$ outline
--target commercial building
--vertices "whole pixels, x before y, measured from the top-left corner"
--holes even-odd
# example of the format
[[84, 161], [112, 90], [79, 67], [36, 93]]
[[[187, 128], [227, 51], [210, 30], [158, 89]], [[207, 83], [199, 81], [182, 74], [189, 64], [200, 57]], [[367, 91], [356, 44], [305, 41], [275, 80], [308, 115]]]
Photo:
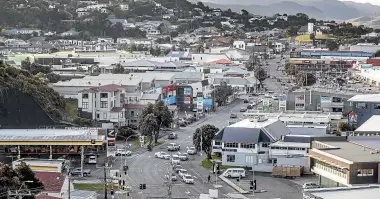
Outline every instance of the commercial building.
[[273, 166], [273, 162], [269, 155], [270, 144], [282, 139], [282, 136], [289, 134], [290, 132], [282, 122], [276, 119], [270, 119], [263, 117], [258, 117], [256, 118], [246, 119], [226, 127], [217, 134], [213, 141], [212, 152], [221, 154], [222, 160], [222, 164], [225, 165], [233, 166], [252, 167], [253, 164], [256, 171], [271, 172]]
[[305, 189], [303, 192], [303, 199], [356, 199], [360, 198], [371, 199], [376, 199], [379, 197], [380, 193], [380, 187], [375, 185], [368, 185], [366, 186], [342, 187], [332, 188], [310, 189]]
[[380, 49], [380, 45], [371, 44], [369, 43], [360, 43], [356, 45], [351, 45], [350, 47], [350, 51], [363, 51], [365, 52], [374, 53]]
[[323, 56], [327, 56], [340, 57], [344, 58], [345, 57], [371, 57], [373, 56], [373, 52], [361, 51], [321, 51], [323, 50], [317, 51], [309, 51], [304, 50], [300, 51], [294, 51], [290, 53], [290, 58], [320, 58]]
[[329, 139], [321, 140], [312, 142], [312, 148], [309, 154], [309, 163], [311, 171], [319, 176], [319, 183], [325, 187], [329, 187], [350, 186], [360, 184], [376, 184], [380, 183], [380, 177], [379, 173], [380, 163], [380, 154], [378, 149], [358, 143], [355, 141], [347, 141], [345, 137], [330, 137]]
[[348, 100], [351, 105], [352, 103], [352, 110], [349, 114], [349, 123], [358, 127], [362, 125], [370, 118], [375, 115], [380, 115], [380, 94], [367, 94], [365, 95], [356, 95], [351, 98]]

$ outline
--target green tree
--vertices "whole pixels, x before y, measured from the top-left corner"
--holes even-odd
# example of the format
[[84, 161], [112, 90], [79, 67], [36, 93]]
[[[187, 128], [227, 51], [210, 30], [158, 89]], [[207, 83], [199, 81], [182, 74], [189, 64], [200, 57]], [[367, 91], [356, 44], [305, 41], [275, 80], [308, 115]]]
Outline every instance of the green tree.
[[157, 118], [153, 113], [149, 113], [144, 117], [143, 118], [141, 123], [140, 124], [139, 128], [141, 135], [146, 136], [149, 138], [149, 145], [151, 145], [153, 140], [155, 136], [155, 132], [158, 127], [159, 129], [159, 125], [157, 123]]
[[222, 106], [226, 104], [228, 97], [232, 95], [233, 94], [233, 90], [232, 87], [227, 85], [227, 83], [223, 82], [222, 82], [220, 86], [215, 87], [211, 94], [213, 97], [215, 102], [218, 103], [219, 106]]
[[137, 46], [134, 44], [132, 44], [129, 49], [131, 53], [132, 52], [137, 51]]
[[49, 83], [58, 83], [56, 82], [60, 81], [61, 77], [59, 74], [53, 73], [50, 73], [46, 74], [46, 77]]
[[140, 122], [140, 129], [143, 124], [144, 118], [148, 116], [146, 115], [152, 114], [155, 116], [157, 125], [153, 133], [155, 142], [156, 144], [159, 136], [160, 129], [163, 127], [170, 127], [172, 122], [173, 122], [173, 116], [171, 112], [168, 108], [163, 101], [159, 100], [152, 104], [150, 103], [143, 109]]
[[339, 48], [339, 44], [334, 40], [327, 40], [326, 43], [326, 47], [331, 51], [338, 50]]
[[196, 129], [193, 135], [193, 143], [197, 150], [201, 152], [201, 148], [207, 154], [207, 158], [210, 159], [211, 159], [212, 146], [212, 141], [219, 130], [218, 128], [213, 125], [208, 124], [201, 126], [202, 127]]
[[316, 83], [316, 78], [314, 74], [310, 73], [307, 73], [301, 72], [296, 75], [296, 76], [298, 84], [298, 85], [303, 86], [310, 86]]
[[261, 67], [257, 67], [256, 65], [254, 72], [255, 77], [260, 81], [260, 83], [263, 81], [267, 78], [267, 74], [265, 70]]
[[29, 183], [26, 183], [26, 185], [29, 189], [33, 190], [32, 192], [36, 194], [43, 190], [43, 184], [36, 178], [34, 173], [30, 168], [25, 162], [22, 162], [20, 165], [15, 168], [15, 170], [16, 174], [21, 182], [29, 181]]
[[112, 73], [115, 74], [124, 74], [125, 72], [125, 68], [119, 63], [117, 64], [116, 65], [113, 69]]
[[243, 9], [241, 11], [241, 15], [246, 16], [250, 15], [249, 14], [249, 12], [247, 10]]

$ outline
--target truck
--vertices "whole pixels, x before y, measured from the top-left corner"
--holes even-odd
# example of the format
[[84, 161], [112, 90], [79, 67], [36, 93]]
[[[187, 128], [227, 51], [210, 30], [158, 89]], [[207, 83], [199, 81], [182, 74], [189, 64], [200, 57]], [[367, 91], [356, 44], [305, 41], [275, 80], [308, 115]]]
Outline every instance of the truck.
[[301, 177], [303, 174], [303, 167], [301, 166], [274, 166], [272, 170], [272, 176], [274, 177], [291, 178]]

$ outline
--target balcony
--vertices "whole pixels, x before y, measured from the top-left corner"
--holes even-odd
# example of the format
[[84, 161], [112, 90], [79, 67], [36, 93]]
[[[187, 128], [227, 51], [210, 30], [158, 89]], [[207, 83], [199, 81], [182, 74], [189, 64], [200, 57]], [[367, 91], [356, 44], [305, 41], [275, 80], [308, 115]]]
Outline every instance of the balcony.
[[343, 108], [344, 104], [344, 102], [331, 102], [331, 107], [338, 108]]

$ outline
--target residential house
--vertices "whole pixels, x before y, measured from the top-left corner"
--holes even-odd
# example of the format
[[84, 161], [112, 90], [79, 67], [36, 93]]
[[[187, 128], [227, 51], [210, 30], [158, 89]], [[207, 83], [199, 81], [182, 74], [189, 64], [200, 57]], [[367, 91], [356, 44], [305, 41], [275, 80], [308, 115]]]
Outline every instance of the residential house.
[[8, 35], [12, 36], [13, 35], [29, 35], [40, 36], [42, 32], [43, 31], [39, 29], [23, 28], [21, 29], [17, 29], [5, 30], [5, 34]]
[[120, 9], [124, 11], [130, 10], [129, 9], [129, 5], [124, 3], [125, 4], [119, 4]]
[[121, 86], [114, 84], [106, 85], [83, 90], [78, 93], [78, 108], [82, 117], [84, 117], [99, 121], [107, 121], [115, 123], [119, 125], [126, 125], [125, 112], [122, 101], [123, 101], [122, 88]]
[[245, 41], [240, 41], [236, 40], [235, 42], [234, 40], [233, 47], [233, 48], [238, 49], [245, 50], [246, 45]]
[[62, 33], [60, 33], [60, 36], [65, 37], [74, 36], [78, 36], [80, 33], [74, 30], [70, 30]]
[[190, 83], [201, 82], [203, 79], [204, 81], [204, 73], [200, 72], [177, 72], [179, 73], [175, 73], [175, 82], [179, 84], [181, 83], [192, 84]]
[[62, 198], [62, 196], [66, 196], [68, 193], [68, 187], [71, 186], [72, 191], [73, 189], [73, 185], [68, 183], [70, 183], [70, 182], [68, 178], [65, 174], [58, 172], [34, 172], [35, 177], [44, 185], [44, 189], [43, 190], [40, 194], [52, 197]]
[[215, 16], [220, 17], [222, 13], [222, 10], [220, 9], [213, 9], [212, 11], [212, 15]]
[[245, 93], [250, 93], [254, 92], [257, 84], [259, 84], [260, 80], [259, 82], [254, 76], [244, 77], [237, 77], [225, 76], [220, 74], [216, 74], [213, 78], [211, 84], [214, 86], [218, 86], [222, 84], [220, 83], [225, 83], [238, 91]]

